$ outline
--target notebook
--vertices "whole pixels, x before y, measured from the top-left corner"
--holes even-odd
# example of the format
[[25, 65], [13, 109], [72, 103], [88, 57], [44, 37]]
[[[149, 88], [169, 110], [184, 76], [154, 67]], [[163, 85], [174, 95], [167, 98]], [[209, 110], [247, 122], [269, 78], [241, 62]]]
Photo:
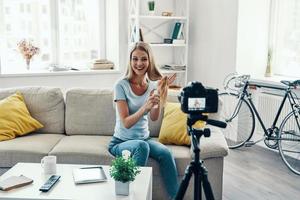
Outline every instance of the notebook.
[[16, 188], [24, 186], [32, 183], [33, 181], [33, 180], [25, 176], [21, 175], [19, 176], [11, 176], [1, 181], [0, 182], [0, 190], [7, 191]]
[[91, 183], [107, 181], [107, 178], [103, 169], [101, 166], [97, 166], [93, 167], [73, 168], [73, 176], [75, 184]]

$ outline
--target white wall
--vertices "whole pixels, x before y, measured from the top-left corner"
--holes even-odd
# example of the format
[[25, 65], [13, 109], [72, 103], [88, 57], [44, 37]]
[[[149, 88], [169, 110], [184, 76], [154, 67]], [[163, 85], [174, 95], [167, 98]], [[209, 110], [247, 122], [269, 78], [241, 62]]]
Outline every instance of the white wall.
[[[208, 86], [221, 88], [224, 77], [229, 73], [237, 71], [244, 73], [250, 73], [251, 69], [259, 73], [263, 73], [264, 69], [267, 40], [266, 36], [267, 32], [268, 0], [190, 0], [190, 25], [188, 75], [188, 81], [197, 80]], [[115, 81], [123, 75], [126, 66], [128, 49], [127, 46], [127, 4], [125, 0], [120, 2], [120, 20], [121, 24], [120, 29], [119, 45], [120, 55], [120, 72], [112, 74], [64, 76], [23, 77], [0, 77], [0, 88], [9, 87], [35, 85], [52, 86], [65, 88], [76, 87], [86, 87], [90, 88], [103, 87], [111, 87]]]
[[237, 18], [238, 0], [198, 0], [192, 2], [190, 10], [190, 35], [189, 62], [188, 81], [197, 80], [208, 86], [214, 87], [218, 87], [221, 85], [225, 75], [229, 72], [235, 71], [237, 27]]
[[193, 2], [191, 6], [190, 25], [190, 54], [188, 80], [197, 80], [208, 86], [222, 88], [223, 81], [227, 74], [237, 72], [243, 74], [250, 74], [253, 76], [263, 76], [266, 64], [268, 39], [269, 7], [270, 0], [198, 0]]

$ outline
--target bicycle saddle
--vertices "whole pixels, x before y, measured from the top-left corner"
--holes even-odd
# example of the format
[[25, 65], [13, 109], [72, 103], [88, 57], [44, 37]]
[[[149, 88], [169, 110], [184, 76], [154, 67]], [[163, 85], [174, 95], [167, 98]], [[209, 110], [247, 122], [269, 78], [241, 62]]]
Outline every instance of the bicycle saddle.
[[285, 80], [284, 80], [280, 81], [280, 82], [288, 86], [295, 86], [300, 85], [300, 80], [291, 81]]

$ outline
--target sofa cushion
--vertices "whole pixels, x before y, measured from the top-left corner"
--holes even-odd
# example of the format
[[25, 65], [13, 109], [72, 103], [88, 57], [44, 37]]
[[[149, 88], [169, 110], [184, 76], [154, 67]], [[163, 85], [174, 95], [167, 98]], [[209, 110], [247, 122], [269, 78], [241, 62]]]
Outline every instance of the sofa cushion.
[[52, 150], [49, 154], [57, 156], [57, 163], [80, 164], [95, 164], [110, 165], [113, 158], [108, 151], [108, 146], [111, 136], [107, 136], [79, 135], [68, 136], [63, 138]]
[[0, 142], [0, 167], [10, 167], [14, 166], [17, 162], [34, 162], [39, 163], [43, 157], [47, 155], [51, 150], [59, 141], [61, 139], [66, 136], [62, 134], [49, 134], [45, 133], [41, 134], [35, 133], [31, 134], [11, 140], [5, 141]]
[[113, 108], [113, 99], [111, 90], [85, 89], [72, 89], [67, 91], [66, 98], [66, 133], [69, 135], [76, 135], [80, 134], [91, 135], [112, 135], [114, 131], [115, 121], [115, 112]]
[[39, 122], [30, 116], [30, 114], [25, 104], [23, 96], [18, 92], [17, 93], [10, 96], [2, 100], [0, 100], [0, 141], [9, 140], [15, 138], [15, 137], [25, 135], [35, 130], [43, 127], [43, 125]]
[[39, 87], [22, 87], [18, 88], [9, 88], [0, 90], [0, 100], [5, 98], [19, 91], [24, 97], [25, 102], [28, 109], [32, 117], [39, 121], [39, 122], [45, 126], [37, 131], [39, 132], [48, 133], [64, 133], [64, 101], [62, 92], [59, 88]]

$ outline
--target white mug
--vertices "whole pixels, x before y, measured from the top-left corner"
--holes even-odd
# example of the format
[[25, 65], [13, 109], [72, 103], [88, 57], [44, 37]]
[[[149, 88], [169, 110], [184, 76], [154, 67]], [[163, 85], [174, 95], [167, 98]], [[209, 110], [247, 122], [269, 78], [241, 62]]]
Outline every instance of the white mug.
[[44, 170], [44, 174], [56, 174], [56, 156], [50, 155], [52, 156], [46, 156], [42, 158], [41, 162], [41, 166], [42, 166]]

